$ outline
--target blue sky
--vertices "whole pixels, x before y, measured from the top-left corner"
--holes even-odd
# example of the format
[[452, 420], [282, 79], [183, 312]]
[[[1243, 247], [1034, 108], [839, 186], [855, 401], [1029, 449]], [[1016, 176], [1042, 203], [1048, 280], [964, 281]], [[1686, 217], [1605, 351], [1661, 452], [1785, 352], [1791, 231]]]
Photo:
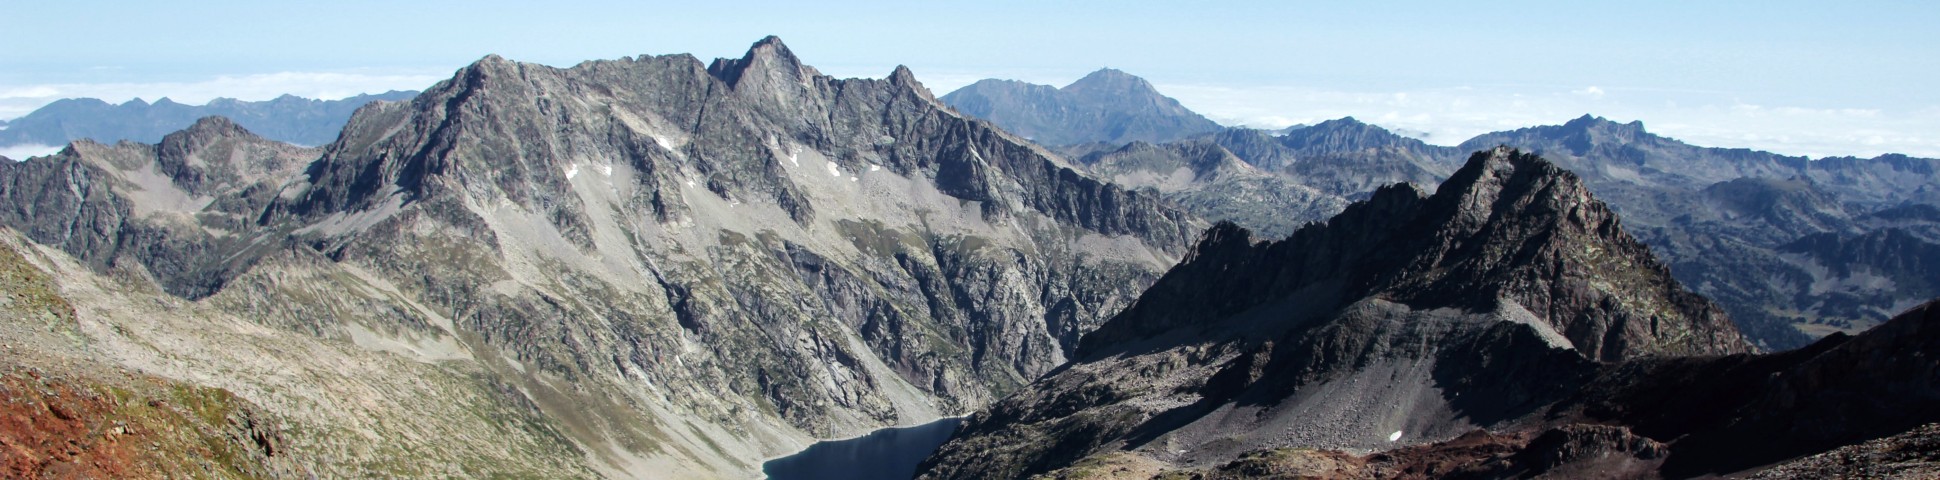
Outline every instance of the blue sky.
[[328, 98], [393, 88], [420, 89], [487, 53], [557, 66], [622, 55], [692, 53], [704, 59], [737, 55], [762, 35], [778, 34], [808, 63], [837, 76], [883, 76], [898, 64], [908, 65], [939, 94], [979, 78], [998, 77], [1061, 85], [1105, 65], [1143, 76], [1190, 107], [1224, 123], [1278, 126], [1350, 115], [1448, 145], [1485, 131], [1562, 122], [1584, 113], [1645, 122], [1652, 130], [1703, 145], [1746, 147], [1813, 155], [1901, 152], [1940, 157], [1940, 97], [1931, 86], [1940, 75], [1940, 37], [1928, 32], [1940, 15], [1933, 2], [1496, 2], [1480, 6], [1438, 2], [814, 2], [413, 2], [33, 2], [0, 0], [13, 43], [0, 50], [0, 118], [13, 118], [57, 97], [96, 96], [112, 101], [165, 96], [195, 104], [217, 95], [259, 100], [287, 92]]

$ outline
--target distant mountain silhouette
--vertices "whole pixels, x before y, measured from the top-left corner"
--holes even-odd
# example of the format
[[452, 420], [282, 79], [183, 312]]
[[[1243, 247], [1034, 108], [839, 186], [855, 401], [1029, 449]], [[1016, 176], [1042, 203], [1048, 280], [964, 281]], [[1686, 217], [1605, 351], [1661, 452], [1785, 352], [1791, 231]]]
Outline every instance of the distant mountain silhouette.
[[1108, 68], [1099, 70], [1061, 89], [1011, 80], [986, 79], [944, 95], [941, 100], [960, 112], [990, 121], [1006, 130], [1028, 138], [1042, 145], [1055, 146], [1095, 142], [1121, 144], [1136, 141], [1159, 143], [1219, 130], [1219, 125], [1185, 108], [1177, 101], [1161, 94], [1146, 80], [1118, 70]]
[[91, 98], [79, 98], [58, 100], [22, 117], [8, 121], [0, 132], [0, 146], [30, 144], [57, 146], [84, 138], [105, 144], [126, 140], [144, 143], [156, 143], [169, 133], [188, 128], [202, 117], [222, 116], [266, 139], [307, 146], [317, 146], [333, 141], [353, 112], [370, 102], [409, 100], [418, 94], [414, 91], [392, 91], [380, 94], [365, 94], [338, 100], [316, 100], [287, 95], [266, 101], [243, 101], [219, 97], [204, 105], [186, 105], [164, 98], [151, 103], [136, 99], [117, 105]]

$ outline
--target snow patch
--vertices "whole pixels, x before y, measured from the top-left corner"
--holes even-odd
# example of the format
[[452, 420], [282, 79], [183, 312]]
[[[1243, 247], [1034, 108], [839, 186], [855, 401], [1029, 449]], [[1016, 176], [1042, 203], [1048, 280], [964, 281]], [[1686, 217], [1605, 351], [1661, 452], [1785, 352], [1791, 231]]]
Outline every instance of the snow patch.
[[578, 171], [578, 166], [576, 163], [572, 163], [566, 168], [565, 173], [568, 179], [572, 179], [577, 175]]
[[611, 165], [602, 165], [601, 170], [603, 175], [608, 177], [612, 176], [613, 168]]
[[882, 168], [878, 165], [874, 164], [869, 164], [869, 171], [873, 172], [878, 171]]
[[1403, 435], [1403, 431], [1398, 430], [1388, 435], [1388, 441], [1391, 442], [1398, 441]]
[[826, 165], [828, 171], [831, 176], [839, 178], [843, 176], [843, 175], [838, 165], [834, 161], [829, 161]]
[[690, 188], [695, 186], [695, 182], [691, 179], [689, 179], [685, 181], [685, 186]]
[[788, 159], [793, 166], [799, 167], [799, 153], [797, 152], [791, 151]]
[[672, 151], [673, 149], [670, 143], [664, 138], [655, 134], [653, 138], [656, 143], [665, 150]]

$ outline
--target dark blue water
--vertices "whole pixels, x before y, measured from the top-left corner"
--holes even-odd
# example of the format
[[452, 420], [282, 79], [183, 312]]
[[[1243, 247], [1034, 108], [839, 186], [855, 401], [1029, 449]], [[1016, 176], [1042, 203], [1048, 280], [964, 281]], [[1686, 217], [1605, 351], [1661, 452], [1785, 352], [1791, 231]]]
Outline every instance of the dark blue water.
[[946, 418], [928, 424], [898, 428], [885, 428], [857, 438], [819, 442], [797, 454], [772, 460], [764, 464], [763, 469], [771, 480], [811, 480], [834, 479], [877, 480], [908, 480], [914, 476], [917, 465], [945, 442], [963, 418]]

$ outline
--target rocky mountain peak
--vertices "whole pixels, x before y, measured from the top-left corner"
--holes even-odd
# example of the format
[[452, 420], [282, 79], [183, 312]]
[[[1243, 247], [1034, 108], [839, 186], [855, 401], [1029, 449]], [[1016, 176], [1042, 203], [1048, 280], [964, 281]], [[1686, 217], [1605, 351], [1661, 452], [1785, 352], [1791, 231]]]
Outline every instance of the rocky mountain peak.
[[190, 139], [205, 139], [217, 137], [228, 137], [253, 136], [253, 134], [228, 118], [221, 116], [207, 116], [199, 119], [189, 127], [164, 137], [164, 145], [172, 142], [168, 139], [174, 139], [178, 142]]
[[[1536, 156], [1503, 146], [1477, 153], [1430, 197], [1414, 225], [1435, 225], [1429, 230], [1401, 234], [1402, 244], [1415, 253], [1405, 268], [1387, 273], [1373, 291], [1404, 301], [1483, 308], [1494, 299], [1510, 299], [1547, 321], [1587, 359], [1610, 361], [1652, 354], [1711, 354], [1745, 352], [1751, 349], [1717, 306], [1680, 286], [1646, 246], [1625, 232], [1615, 212], [1593, 196], [1576, 175]], [[1399, 251], [1374, 258], [1403, 256]]]
[[1066, 92], [1081, 93], [1099, 93], [1122, 94], [1135, 93], [1142, 94], [1159, 95], [1156, 89], [1146, 80], [1117, 69], [1107, 68], [1101, 68], [1063, 88]]
[[708, 68], [709, 72], [730, 86], [739, 89], [743, 80], [751, 78], [765, 78], [795, 82], [799, 82], [817, 74], [811, 69], [807, 69], [779, 37], [770, 35], [756, 42], [750, 48], [740, 59], [716, 59]]
[[201, 171], [213, 164], [226, 164], [231, 160], [228, 152], [215, 152], [221, 143], [239, 141], [257, 143], [267, 142], [227, 118], [219, 116], [210, 116], [199, 119], [188, 128], [165, 136], [157, 146], [156, 161], [162, 172], [169, 175], [186, 190], [192, 193], [198, 193], [209, 172]]
[[1641, 121], [1633, 121], [1629, 123], [1620, 123], [1603, 118], [1586, 114], [1563, 124], [1562, 129], [1566, 138], [1564, 142], [1575, 154], [1582, 155], [1599, 144], [1626, 144], [1650, 138]]
[[928, 101], [935, 102], [936, 99], [931, 91], [918, 80], [907, 66], [902, 65], [898, 65], [887, 78], [890, 83], [896, 87], [905, 88], [915, 92]]
[[489, 54], [460, 69], [457, 76], [461, 78], [483, 78], [516, 72], [520, 65], [497, 54]]
[[1371, 125], [1361, 121], [1352, 116], [1346, 116], [1339, 119], [1335, 119], [1323, 121], [1313, 126], [1331, 125], [1368, 126]]
[[1645, 127], [1640, 119], [1627, 123], [1621, 123], [1587, 113], [1565, 123], [1563, 127], [1577, 129], [1601, 128], [1610, 129], [1634, 129], [1640, 131]]
[[522, 65], [517, 62], [502, 57], [496, 54], [489, 54], [457, 70], [451, 79], [434, 86], [427, 90], [439, 89], [463, 93], [460, 98], [470, 98], [480, 91], [493, 90], [489, 85], [515, 80]]
[[[1218, 251], [1196, 251], [1169, 275], [1185, 279], [1246, 278], [1245, 283], [1273, 285], [1214, 291], [1163, 281], [1153, 287], [1155, 305], [1137, 304], [1121, 315], [1127, 322], [1110, 322], [1084, 340], [1084, 352], [1097, 352], [1118, 341], [1148, 337], [1203, 316], [1233, 315], [1300, 290], [1342, 279], [1346, 284], [1336, 298], [1341, 307], [1364, 298], [1381, 298], [1421, 310], [1448, 308], [1487, 312], [1508, 303], [1527, 310], [1586, 359], [1610, 361], [1654, 354], [1735, 353], [1750, 349], [1717, 306], [1679, 286], [1645, 246], [1624, 232], [1616, 214], [1592, 196], [1576, 176], [1536, 156], [1505, 147], [1478, 152], [1431, 196], [1406, 183], [1385, 187], [1324, 224], [1306, 227], [1284, 240], [1240, 249], [1233, 241], [1201, 242], [1202, 247], [1216, 246]], [[1207, 304], [1179, 309], [1158, 305], [1169, 299]], [[1236, 235], [1215, 229], [1205, 239], [1228, 239]]]
[[1389, 133], [1384, 128], [1357, 120], [1351, 116], [1336, 119], [1326, 120], [1309, 127], [1288, 132], [1290, 134], [1303, 131], [1309, 135], [1322, 134], [1350, 134]]
[[[1437, 198], [1454, 205], [1461, 217], [1490, 217], [1498, 200], [1514, 203], [1545, 200], [1561, 201], [1563, 197], [1580, 197], [1588, 195], [1575, 175], [1535, 156], [1526, 154], [1506, 146], [1498, 146], [1491, 150], [1477, 153], [1438, 190]], [[1559, 187], [1554, 191], [1537, 192], [1533, 191], [1538, 184], [1554, 184]], [[1529, 196], [1542, 195], [1542, 198], [1521, 198], [1501, 199], [1505, 192]], [[1587, 198], [1573, 198], [1580, 201]]]
[[1401, 136], [1378, 126], [1362, 122], [1352, 117], [1344, 117], [1321, 122], [1313, 126], [1290, 131], [1280, 138], [1281, 143], [1310, 155], [1358, 151], [1373, 148], [1400, 148], [1418, 150], [1429, 148], [1418, 140]]
[[1165, 142], [1220, 130], [1219, 125], [1187, 109], [1177, 101], [1158, 92], [1149, 82], [1119, 70], [1105, 68], [1094, 72], [1062, 88], [993, 79], [977, 82], [943, 96], [940, 100], [962, 113], [990, 121], [1013, 133], [1026, 137], [1047, 147], [1091, 143], [1123, 144], [1132, 141]]
[[920, 83], [915, 77], [913, 73], [907, 66], [898, 64], [894, 69], [888, 78], [894, 83], [901, 85], [920, 85]]

